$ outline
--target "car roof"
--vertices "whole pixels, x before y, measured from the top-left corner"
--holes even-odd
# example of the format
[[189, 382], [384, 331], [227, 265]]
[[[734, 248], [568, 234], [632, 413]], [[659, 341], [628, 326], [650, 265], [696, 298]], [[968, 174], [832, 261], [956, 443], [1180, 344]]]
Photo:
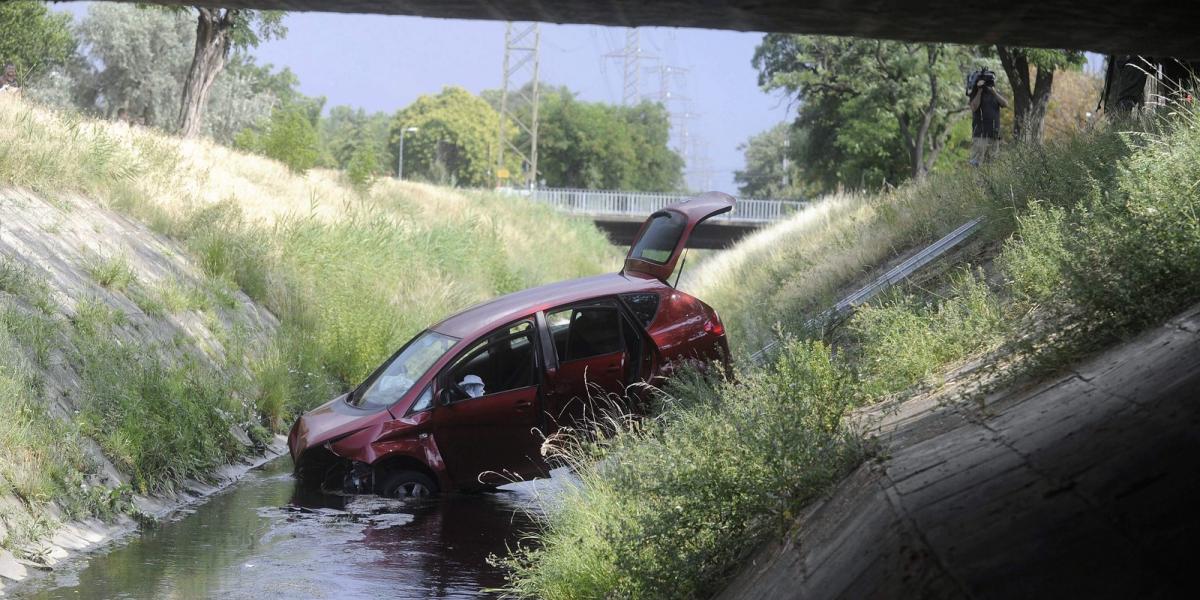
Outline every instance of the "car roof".
[[665, 288], [665, 284], [655, 279], [617, 273], [610, 273], [590, 277], [554, 283], [511, 293], [473, 306], [451, 316], [430, 328], [435, 332], [459, 338], [472, 338], [492, 330], [498, 326], [545, 309], [599, 297]]

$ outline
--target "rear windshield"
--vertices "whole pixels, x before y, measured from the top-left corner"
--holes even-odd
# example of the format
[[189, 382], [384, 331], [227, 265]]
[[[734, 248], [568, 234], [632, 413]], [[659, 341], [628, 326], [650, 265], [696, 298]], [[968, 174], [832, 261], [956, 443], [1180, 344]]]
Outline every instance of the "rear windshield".
[[669, 260], [677, 245], [687, 222], [683, 214], [673, 212], [663, 212], [653, 215], [643, 234], [631, 251], [630, 258], [646, 260], [658, 264], [665, 263]]

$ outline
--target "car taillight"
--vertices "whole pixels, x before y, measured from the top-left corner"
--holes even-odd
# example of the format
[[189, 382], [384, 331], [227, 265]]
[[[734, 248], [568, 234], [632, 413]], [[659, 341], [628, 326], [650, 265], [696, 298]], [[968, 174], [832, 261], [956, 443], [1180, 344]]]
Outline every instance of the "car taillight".
[[717, 336], [723, 336], [725, 332], [723, 325], [719, 320], [709, 319], [704, 326], [705, 331]]

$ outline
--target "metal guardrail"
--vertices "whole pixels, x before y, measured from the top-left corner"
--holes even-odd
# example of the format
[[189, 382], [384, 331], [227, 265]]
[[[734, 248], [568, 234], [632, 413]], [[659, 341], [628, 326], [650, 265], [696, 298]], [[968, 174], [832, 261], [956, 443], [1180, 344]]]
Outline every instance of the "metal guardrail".
[[[982, 225], [984, 217], [978, 217], [963, 224], [947, 235], [913, 255], [872, 282], [844, 298], [832, 307], [806, 322], [806, 326], [813, 328], [828, 323], [869, 300], [889, 287], [905, 279], [917, 270], [936, 259], [975, 233]], [[750, 356], [752, 362], [759, 362], [764, 355], [779, 345], [777, 339]]]
[[[645, 217], [671, 204], [690, 197], [685, 195], [658, 193], [548, 188], [529, 190], [508, 190], [509, 193], [525, 196], [533, 201], [546, 204], [567, 212], [592, 216], [630, 216]], [[803, 202], [776, 200], [738, 199], [732, 212], [714, 217], [709, 222], [769, 223], [780, 220], [798, 212], [807, 205]]]

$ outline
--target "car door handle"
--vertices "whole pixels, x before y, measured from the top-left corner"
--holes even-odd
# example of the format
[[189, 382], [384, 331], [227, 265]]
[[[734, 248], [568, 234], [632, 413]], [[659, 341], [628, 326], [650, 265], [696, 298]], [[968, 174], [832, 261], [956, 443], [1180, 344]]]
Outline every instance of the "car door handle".
[[617, 363], [609, 365], [606, 369], [606, 372], [610, 372], [610, 373], [619, 371], [621, 369], [621, 365], [618, 363]]
[[523, 400], [515, 403], [515, 408], [519, 411], [523, 411], [528, 409], [532, 407], [532, 402], [527, 400]]

